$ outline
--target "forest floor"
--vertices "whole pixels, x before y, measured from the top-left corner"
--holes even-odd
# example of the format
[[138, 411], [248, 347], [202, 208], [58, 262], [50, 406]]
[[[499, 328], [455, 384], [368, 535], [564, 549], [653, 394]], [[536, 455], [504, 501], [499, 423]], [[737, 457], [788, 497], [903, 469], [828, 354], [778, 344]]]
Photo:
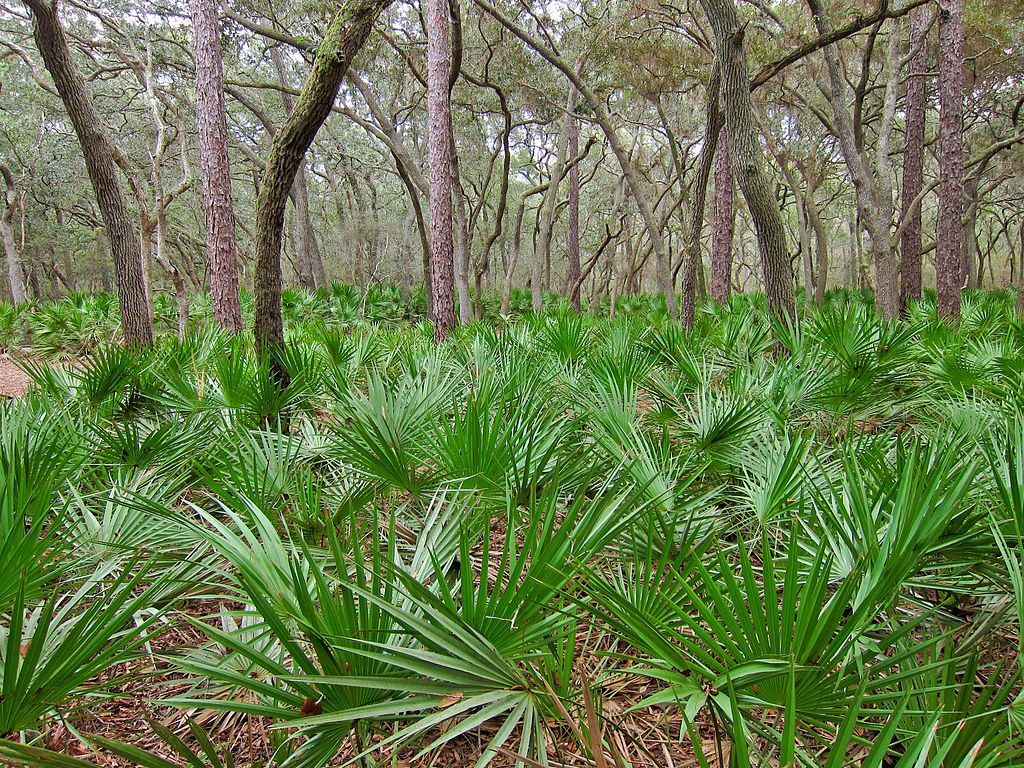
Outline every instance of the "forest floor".
[[[173, 671], [168, 659], [176, 655], [192, 655], [206, 644], [205, 636], [185, 618], [211, 620], [200, 605], [188, 605], [184, 611], [169, 620], [166, 630], [155, 637], [148, 647], [153, 652], [109, 670], [110, 677], [118, 678], [109, 697], [83, 701], [67, 718], [67, 725], [56, 724], [47, 735], [46, 747], [109, 768], [133, 768], [136, 764], [84, 743], [93, 735], [140, 747], [171, 762], [179, 758], [154, 734], [148, 723], [155, 722], [173, 732], [193, 749], [200, 748], [189, 732], [188, 721], [192, 717], [238, 765], [263, 766], [269, 764], [273, 751], [270, 721], [259, 717], [181, 709], [160, 704], [161, 699], [195, 693], [189, 678]], [[701, 718], [702, 761], [685, 738], [679, 739], [682, 723], [677, 713], [670, 714], [657, 707], [635, 712], [627, 711], [650, 692], [646, 683], [632, 676], [614, 676], [598, 690], [604, 719], [618, 722], [613, 731], [601, 728], [614, 750], [597, 759], [582, 752], [566, 730], [563, 743], [549, 745], [549, 764], [554, 768], [596, 768], [615, 765], [615, 754], [624, 755], [635, 768], [697, 768], [706, 762], [727, 765], [728, 747], [719, 755], [712, 726]], [[377, 754], [372, 765], [391, 765], [401, 768], [465, 768], [477, 762], [496, 727], [488, 724], [473, 730], [440, 748], [420, 756], [418, 747], [410, 746]], [[491, 768], [513, 768], [517, 761], [515, 736], [491, 762]], [[349, 742], [341, 747], [331, 766], [351, 765], [356, 753]], [[377, 742], [387, 736], [386, 728], [373, 739]], [[439, 729], [423, 741], [428, 743], [444, 729]]]
[[25, 393], [32, 386], [32, 379], [20, 367], [11, 354], [0, 354], [0, 397], [5, 398], [17, 397]]

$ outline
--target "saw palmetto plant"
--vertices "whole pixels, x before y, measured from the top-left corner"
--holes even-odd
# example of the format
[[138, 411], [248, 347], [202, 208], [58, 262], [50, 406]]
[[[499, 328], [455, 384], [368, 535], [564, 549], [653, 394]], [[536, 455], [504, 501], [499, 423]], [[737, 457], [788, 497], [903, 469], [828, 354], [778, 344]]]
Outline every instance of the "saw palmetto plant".
[[[95, 759], [151, 767], [394, 765], [790, 766], [944, 768], [1011, 766], [1024, 762], [1021, 631], [1024, 607], [1024, 333], [1005, 296], [972, 295], [959, 326], [935, 321], [925, 305], [895, 324], [879, 320], [858, 294], [839, 296], [785, 325], [771, 320], [759, 300], [741, 297], [703, 309], [687, 332], [641, 297], [620, 301], [613, 321], [556, 308], [545, 314], [468, 324], [438, 347], [396, 289], [287, 294], [288, 386], [281, 390], [249, 341], [209, 330], [200, 300], [185, 339], [163, 338], [148, 352], [130, 353], [103, 340], [111, 307], [81, 296], [26, 315], [38, 355], [79, 358], [69, 365], [28, 364], [37, 387], [0, 413], [0, 756], [18, 765], [79, 766]], [[133, 738], [98, 727], [126, 696], [139, 705]]]

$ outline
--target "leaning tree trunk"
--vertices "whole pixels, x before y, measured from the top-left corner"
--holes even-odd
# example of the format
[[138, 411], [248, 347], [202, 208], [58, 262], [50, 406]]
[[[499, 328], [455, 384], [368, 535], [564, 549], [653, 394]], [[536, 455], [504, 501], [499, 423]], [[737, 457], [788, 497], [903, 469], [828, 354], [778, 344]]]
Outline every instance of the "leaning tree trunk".
[[715, 153], [714, 182], [714, 211], [712, 241], [711, 296], [717, 302], [726, 302], [729, 298], [731, 290], [732, 250], [732, 242], [734, 230], [734, 194], [730, 152], [727, 138], [723, 133], [719, 137]]
[[113, 258], [124, 340], [128, 347], [149, 346], [153, 339], [153, 332], [143, 276], [141, 248], [115, 167], [111, 141], [89, 94], [83, 76], [75, 66], [65, 33], [58, 16], [58, 0], [25, 0], [33, 16], [33, 33], [45, 66], [53, 79], [58, 93], [70, 118], [82, 149], [88, 173], [108, 235]]
[[923, 171], [925, 131], [926, 76], [928, 65], [927, 46], [924, 39], [929, 28], [928, 9], [921, 5], [912, 12], [910, 20], [910, 45], [914, 53], [911, 59], [906, 96], [906, 119], [901, 200], [901, 218], [905, 223], [901, 239], [900, 286], [900, 312], [905, 315], [908, 303], [921, 299], [922, 281], [922, 226], [921, 203], [917, 198], [923, 187]]
[[939, 153], [940, 181], [936, 247], [937, 311], [942, 316], [957, 318], [960, 313], [960, 296], [963, 283], [962, 261], [964, 229], [962, 224], [964, 187], [963, 176], [963, 81], [964, 41], [961, 0], [939, 0], [939, 62], [940, 146]]
[[745, 198], [757, 235], [765, 290], [771, 313], [778, 317], [793, 317], [795, 310], [792, 270], [787, 249], [785, 230], [773, 189], [765, 170], [763, 157], [753, 119], [748, 65], [743, 47], [744, 29], [738, 21], [734, 0], [700, 0], [711, 22], [715, 38], [720, 71], [726, 127], [736, 180]]
[[455, 324], [454, 303], [454, 261], [452, 187], [452, 137], [449, 84], [451, 51], [449, 46], [450, 28], [448, 0], [427, 0], [427, 98], [429, 193], [429, 219], [432, 277], [431, 287], [435, 341], [439, 343], [446, 339]]
[[[294, 206], [293, 233], [297, 259], [297, 269], [300, 286], [311, 290], [326, 284], [326, 272], [309, 208], [309, 199], [307, 178], [304, 161], [297, 170], [290, 194]], [[288, 89], [288, 75], [281, 49], [275, 46], [271, 51], [271, 57], [281, 89], [280, 94], [282, 105], [287, 116], [293, 111], [295, 103], [294, 97]]]
[[233, 205], [227, 132], [222, 59], [219, 35], [217, 0], [192, 0], [192, 13], [195, 41], [196, 91], [196, 115], [206, 229], [206, 258], [208, 266], [213, 320], [219, 328], [238, 333], [242, 328]]
[[283, 323], [281, 312], [281, 253], [285, 208], [294, 179], [317, 132], [330, 113], [346, 71], [355, 55], [363, 45], [380, 13], [393, 0], [351, 0], [336, 13], [317, 49], [311, 72], [288, 118], [275, 136], [267, 159], [256, 202], [254, 246], [256, 264], [254, 270], [255, 318], [255, 339], [262, 355], [271, 355], [273, 372], [281, 384], [287, 383], [287, 375], [280, 364], [279, 353], [284, 344]]

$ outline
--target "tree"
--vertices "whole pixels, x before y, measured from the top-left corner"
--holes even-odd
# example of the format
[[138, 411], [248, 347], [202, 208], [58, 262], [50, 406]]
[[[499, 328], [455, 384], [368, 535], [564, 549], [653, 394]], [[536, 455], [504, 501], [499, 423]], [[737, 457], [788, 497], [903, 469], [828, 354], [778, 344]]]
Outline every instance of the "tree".
[[531, 285], [532, 291], [532, 305], [534, 312], [541, 312], [543, 308], [543, 299], [545, 264], [550, 263], [550, 252], [554, 219], [559, 196], [560, 184], [566, 173], [567, 161], [575, 155], [570, 155], [569, 126], [574, 120], [576, 93], [575, 89], [570, 87], [562, 128], [560, 133], [548, 187], [544, 196], [540, 211], [537, 244]]
[[711, 275], [711, 297], [718, 302], [724, 302], [728, 300], [731, 290], [732, 256], [732, 242], [734, 231], [734, 195], [731, 159], [727, 137], [720, 134], [715, 153], [714, 180], [714, 216], [713, 221]]
[[[569, 169], [567, 263], [567, 292], [572, 306], [576, 311], [580, 311], [580, 292], [577, 285], [581, 275], [580, 252], [580, 179], [578, 162]], [[575, 157], [579, 154], [578, 120], [575, 113], [569, 113], [566, 119], [566, 129], [568, 136], [568, 157]]]
[[15, 238], [13, 223], [13, 218], [17, 208], [17, 190], [14, 175], [6, 165], [0, 163], [0, 174], [3, 178], [5, 191], [3, 199], [0, 203], [0, 238], [2, 242], [6, 266], [7, 282], [12, 301], [16, 305], [24, 303], [28, 298], [20, 256]]
[[281, 312], [281, 250], [286, 203], [296, 175], [315, 136], [330, 113], [342, 81], [354, 57], [363, 46], [379, 14], [390, 4], [391, 0], [352, 0], [337, 11], [317, 49], [310, 74], [286, 121], [275, 136], [267, 158], [256, 201], [254, 244], [255, 339], [261, 354], [270, 357], [275, 378], [282, 384], [289, 380], [278, 356], [284, 344], [283, 318]]
[[451, 65], [449, 8], [447, 0], [427, 0], [427, 98], [430, 235], [432, 282], [431, 287], [435, 341], [439, 343], [446, 339], [455, 324], [454, 303], [454, 253], [452, 196], [453, 174], [453, 145], [452, 141], [449, 74]]
[[912, 54], [906, 94], [906, 119], [901, 200], [901, 215], [905, 221], [900, 250], [900, 297], [901, 311], [905, 313], [908, 303], [921, 298], [922, 268], [922, 254], [921, 250], [922, 224], [921, 204], [918, 197], [923, 187], [923, 167], [924, 163], [926, 80], [928, 62], [927, 33], [930, 26], [928, 8], [921, 6], [912, 12], [910, 20], [910, 43]]
[[233, 332], [241, 331], [242, 325], [239, 291], [234, 215], [228, 146], [222, 60], [217, 9], [217, 0], [191, 0], [193, 22], [196, 77], [196, 119], [201, 169], [203, 204], [206, 226], [206, 258], [208, 266], [213, 318], [218, 327]]
[[[300, 286], [311, 290], [326, 284], [326, 272], [321, 251], [312, 220], [309, 203], [309, 194], [305, 161], [298, 168], [290, 193], [294, 208], [293, 227], [293, 244], [296, 254], [297, 270]], [[280, 47], [274, 46], [270, 52], [277, 78], [281, 86], [280, 95], [286, 116], [294, 109], [294, 98], [290, 90], [287, 71], [283, 54]]]
[[[891, 241], [892, 209], [887, 173], [888, 154], [880, 140], [879, 167], [873, 171], [863, 151], [855, 117], [851, 115], [846, 103], [847, 86], [840, 69], [838, 42], [823, 47], [828, 76], [828, 93], [833, 119], [833, 127], [854, 188], [858, 216], [867, 234], [867, 248], [874, 266], [876, 307], [885, 317], [892, 319], [898, 312], [897, 265]], [[808, 0], [817, 30], [823, 37], [831, 31], [820, 0]], [[895, 105], [894, 99], [891, 104], [892, 110], [886, 110], [882, 131], [888, 131]], [[893, 72], [888, 73], [894, 88], [898, 71], [894, 57], [890, 57]]]
[[691, 190], [691, 213], [682, 267], [680, 319], [684, 327], [691, 328], [694, 324], [698, 273], [701, 266], [701, 236], [704, 224], [707, 186], [714, 164], [717, 145], [721, 137], [724, 118], [720, 103], [722, 97], [721, 90], [719, 65], [717, 59], [706, 92], [704, 137], [698, 161], [697, 175]]
[[111, 140], [94, 105], [81, 72], [76, 68], [59, 15], [59, 0], [24, 0], [32, 13], [34, 39], [74, 128], [83, 153], [87, 170], [108, 237], [113, 258], [124, 340], [128, 347], [149, 346], [153, 340], [152, 321], [146, 297], [140, 241], [134, 228], [121, 184], [116, 171]]
[[716, 43], [716, 55], [719, 65], [727, 138], [733, 160], [732, 166], [738, 184], [743, 194], [757, 233], [764, 285], [771, 312], [778, 317], [791, 317], [795, 311], [792, 271], [787, 250], [785, 230], [772, 188], [764, 167], [764, 162], [753, 120], [749, 73], [744, 47], [744, 29], [738, 22], [734, 0], [701, 0], [702, 6], [710, 19]]
[[939, 0], [939, 67], [938, 71], [940, 114], [939, 158], [940, 178], [936, 247], [937, 312], [942, 316], [958, 319], [960, 312], [960, 295], [963, 284], [963, 248], [964, 228], [962, 222], [964, 207], [963, 108], [963, 86], [964, 39], [961, 0]]

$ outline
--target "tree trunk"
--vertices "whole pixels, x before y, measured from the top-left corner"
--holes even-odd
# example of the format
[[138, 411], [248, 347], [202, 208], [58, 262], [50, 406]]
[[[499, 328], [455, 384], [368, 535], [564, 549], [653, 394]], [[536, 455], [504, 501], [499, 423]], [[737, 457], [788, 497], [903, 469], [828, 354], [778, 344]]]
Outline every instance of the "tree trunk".
[[901, 236], [900, 291], [901, 313], [905, 315], [908, 302], [920, 300], [922, 288], [922, 254], [921, 250], [922, 228], [921, 202], [916, 200], [923, 187], [923, 171], [925, 132], [926, 75], [928, 68], [928, 53], [925, 39], [929, 26], [928, 9], [921, 5], [910, 14], [910, 46], [914, 53], [911, 59], [906, 96], [906, 119], [901, 200], [901, 219], [906, 222]]
[[554, 218], [561, 181], [565, 173], [567, 159], [569, 158], [569, 123], [573, 121], [576, 97], [576, 91], [571, 85], [566, 107], [565, 121], [559, 139], [556, 157], [552, 169], [548, 187], [542, 203], [538, 225], [539, 236], [534, 255], [533, 277], [531, 282], [533, 312], [541, 312], [543, 307], [544, 270], [546, 264], [550, 262], [550, 250]]
[[963, 82], [964, 40], [960, 0], [939, 0], [939, 61], [940, 147], [939, 152], [940, 180], [936, 246], [937, 310], [940, 316], [958, 318], [960, 313], [960, 296], [963, 283], [962, 264], [964, 230], [962, 221], [964, 188], [963, 169]]
[[725, 118], [734, 174], [745, 199], [756, 229], [764, 284], [770, 310], [776, 317], [792, 317], [795, 311], [792, 271], [787, 250], [785, 231], [773, 190], [766, 172], [757, 133], [754, 126], [748, 65], [743, 48], [744, 32], [738, 22], [734, 0], [700, 0], [713, 26], [721, 77]]
[[522, 229], [527, 197], [525, 194], [520, 196], [517, 207], [513, 227], [513, 247], [507, 268], [500, 307], [500, 314], [507, 315], [510, 310], [511, 294], [514, 275], [522, 249]]
[[1018, 231], [1018, 236], [1020, 244], [1019, 257], [1017, 271], [1017, 280], [1016, 285], [1017, 291], [1015, 303], [1015, 311], [1020, 315], [1024, 315], [1024, 222], [1022, 222]]
[[219, 328], [238, 333], [242, 328], [232, 194], [227, 132], [222, 59], [219, 34], [217, 0], [192, 0], [191, 5], [195, 42], [196, 90], [196, 115], [206, 229], [206, 258], [208, 266], [213, 320]]
[[470, 322], [473, 316], [469, 282], [471, 240], [466, 208], [466, 200], [461, 178], [461, 172], [454, 140], [454, 135], [452, 131], [452, 179], [453, 217], [455, 228], [455, 236], [453, 246], [453, 262], [459, 309], [459, 322], [464, 323]]
[[983, 268], [977, 233], [978, 223], [978, 195], [979, 177], [972, 173], [966, 180], [964, 184], [963, 201], [964, 212], [962, 217], [964, 234], [963, 239], [962, 260], [963, 264], [961, 273], [963, 280], [963, 287], [971, 289], [980, 288]]
[[[580, 292], [578, 284], [581, 272], [580, 255], [580, 181], [578, 164], [574, 164], [569, 172], [568, 209], [567, 274], [566, 285], [570, 303], [575, 311], [580, 312]], [[579, 154], [578, 135], [578, 121], [575, 114], [571, 112], [567, 116], [566, 130], [568, 135], [568, 156], [575, 157]]]
[[[513, 127], [511, 113], [504, 90], [493, 84], [488, 83], [498, 98], [503, 117], [503, 128], [501, 136], [502, 166], [497, 208], [495, 212], [494, 226], [483, 248], [480, 265], [476, 271], [478, 288], [476, 297], [477, 317], [483, 319], [483, 300], [479, 288], [481, 277], [490, 268], [490, 256], [493, 246], [503, 234], [504, 220], [508, 202], [509, 183], [511, 170], [511, 155], [510, 138]], [[502, 250], [504, 253], [506, 240], [502, 240]]]
[[256, 264], [254, 269], [255, 319], [255, 338], [261, 354], [271, 354], [274, 372], [281, 384], [287, 382], [287, 376], [279, 362], [278, 353], [284, 343], [283, 322], [281, 312], [281, 252], [285, 207], [294, 179], [317, 132], [331, 111], [341, 83], [352, 59], [363, 45], [381, 11], [389, 5], [392, 0], [353, 0], [335, 14], [316, 53], [311, 72], [291, 113], [275, 137], [267, 159], [256, 202], [254, 247]]
[[711, 294], [714, 301], [726, 303], [731, 293], [732, 243], [734, 228], [734, 194], [731, 161], [728, 140], [723, 131], [719, 137], [715, 155], [714, 180], [714, 211], [712, 245], [712, 272]]
[[92, 102], [83, 77], [76, 67], [58, 15], [58, 0], [25, 0], [32, 14], [34, 37], [45, 65], [52, 78], [74, 128], [82, 149], [90, 179], [111, 245], [124, 339], [128, 347], [149, 346], [153, 339], [153, 332], [143, 276], [141, 248], [115, 167], [111, 141]]
[[814, 232], [815, 238], [816, 262], [816, 268], [814, 292], [814, 303], [819, 306], [823, 304], [827, 285], [829, 266], [829, 253], [828, 236], [817, 205], [814, 199], [814, 188], [809, 186], [807, 190], [805, 208], [808, 220]]
[[[296, 173], [290, 195], [294, 204], [293, 237], [296, 252], [297, 274], [301, 287], [312, 290], [326, 284], [326, 272], [309, 208], [309, 196], [305, 162], [303, 162]], [[287, 117], [293, 111], [295, 101], [288, 89], [289, 79], [283, 56], [279, 47], [272, 47], [271, 58], [281, 87], [280, 96]]]
[[435, 341], [439, 343], [445, 340], [455, 325], [454, 302], [454, 256], [452, 194], [453, 175], [452, 134], [450, 104], [450, 20], [447, 0], [427, 0], [427, 102], [429, 189], [429, 223], [432, 278], [431, 290]]
[[14, 214], [17, 206], [16, 187], [13, 174], [5, 165], [0, 164], [0, 173], [4, 180], [5, 195], [0, 210], [0, 238], [2, 242], [4, 252], [8, 285], [12, 300], [15, 305], [23, 304], [28, 299], [20, 256], [14, 233]]
[[691, 213], [682, 267], [682, 277], [680, 289], [680, 320], [685, 328], [692, 328], [694, 322], [698, 277], [701, 266], [700, 241], [704, 223], [707, 186], [714, 164], [716, 149], [721, 134], [724, 117], [720, 106], [722, 97], [719, 66], [715, 64], [706, 92], [705, 123], [705, 134], [698, 162], [697, 174], [691, 190]]
[[[840, 70], [838, 42], [823, 48], [829, 80], [829, 95], [835, 131], [854, 189], [858, 212], [868, 236], [868, 249], [874, 265], [875, 277], [875, 303], [879, 312], [890, 319], [896, 316], [898, 309], [897, 282], [897, 266], [891, 242], [891, 229], [892, 219], [891, 202], [884, 193], [878, 177], [873, 176], [858, 141], [858, 124], [851, 116], [845, 101], [846, 83]], [[830, 30], [819, 0], [807, 0], [820, 35], [827, 35]]]
[[309, 209], [308, 188], [304, 164], [298, 169], [290, 194], [294, 208], [294, 214], [292, 218], [292, 239], [295, 251], [295, 265], [299, 284], [302, 288], [313, 290], [318, 286], [315, 262], [321, 260], [319, 247]]

